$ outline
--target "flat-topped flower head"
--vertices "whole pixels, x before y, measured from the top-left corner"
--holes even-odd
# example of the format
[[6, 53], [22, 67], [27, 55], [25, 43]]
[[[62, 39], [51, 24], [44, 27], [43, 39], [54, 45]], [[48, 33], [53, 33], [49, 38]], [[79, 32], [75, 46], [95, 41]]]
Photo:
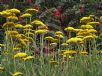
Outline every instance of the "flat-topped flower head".
[[75, 43], [79, 43], [83, 42], [83, 39], [81, 38], [73, 37], [75, 38], [71, 38], [66, 41], [66, 43], [71, 43], [69, 44]]
[[23, 34], [17, 34], [16, 37], [18, 39], [26, 39], [28, 37]]
[[20, 16], [23, 18], [28, 18], [32, 16], [31, 14], [27, 13], [24, 14]]
[[94, 20], [94, 19], [90, 17], [83, 17], [80, 19], [80, 23], [88, 24], [86, 23], [91, 22]]
[[30, 8], [26, 10], [27, 13], [34, 14], [40, 12], [36, 9]]
[[84, 55], [88, 55], [88, 52], [84, 51], [80, 52], [79, 53], [79, 54]]
[[85, 40], [92, 40], [97, 38], [97, 36], [95, 35], [89, 35], [83, 38]]
[[50, 63], [49, 64], [53, 66], [58, 65], [60, 63], [57, 61], [52, 60], [48, 62]]
[[23, 27], [23, 25], [21, 24], [15, 24], [15, 28], [18, 29], [22, 29]]
[[94, 29], [91, 29], [87, 31], [90, 33], [96, 33], [98, 32]]
[[20, 13], [20, 12], [21, 11], [15, 8], [11, 9], [10, 10], [11, 13], [17, 13], [15, 14]]
[[93, 29], [93, 26], [89, 25], [81, 25], [81, 29]]
[[13, 22], [7, 22], [3, 24], [3, 28], [5, 29], [6, 28], [15, 28], [15, 23]]
[[62, 35], [55, 35], [55, 37], [62, 39], [65, 37]]
[[49, 44], [51, 45], [49, 46], [56, 46], [58, 44], [54, 42]]
[[74, 28], [72, 27], [68, 27], [64, 29], [66, 32], [74, 32]]
[[22, 58], [27, 57], [27, 54], [23, 52], [20, 52], [16, 54], [15, 53], [14, 58]]
[[21, 72], [15, 72], [15, 73], [11, 75], [13, 76], [23, 76], [23, 73]]
[[42, 21], [38, 20], [34, 20], [34, 22], [33, 20], [31, 24], [37, 26], [45, 25]]
[[28, 61], [34, 59], [34, 57], [32, 56], [28, 56], [23, 58], [24, 61]]
[[53, 41], [55, 39], [53, 37], [49, 36], [48, 36], [44, 38], [44, 40]]
[[0, 44], [0, 47], [4, 47], [6, 45], [4, 44]]
[[40, 25], [42, 26], [38, 26], [38, 29], [43, 29], [48, 30], [48, 26], [44, 25]]
[[20, 48], [13, 48], [13, 51], [20, 51], [22, 49]]
[[93, 27], [100, 24], [99, 22], [90, 22], [86, 24], [88, 25], [92, 25]]
[[24, 29], [29, 29], [34, 27], [30, 24], [25, 24], [27, 25], [23, 26]]
[[56, 31], [55, 34], [56, 35], [62, 35], [64, 34], [60, 31]]
[[39, 35], [43, 34], [46, 34], [50, 31], [48, 30], [38, 30], [34, 32], [36, 33], [34, 34], [41, 34]]
[[68, 46], [68, 44], [66, 43], [62, 43], [61, 46]]
[[77, 52], [73, 50], [68, 50], [62, 53], [65, 55], [77, 54]]
[[5, 11], [0, 12], [0, 15], [7, 18], [7, 17], [12, 15], [13, 14], [9, 11], [7, 10], [3, 10]]
[[18, 17], [16, 16], [10, 16], [6, 18], [10, 20], [14, 20], [17, 21], [18, 19]]
[[4, 72], [5, 70], [6, 69], [2, 66], [0, 66], [0, 73]]

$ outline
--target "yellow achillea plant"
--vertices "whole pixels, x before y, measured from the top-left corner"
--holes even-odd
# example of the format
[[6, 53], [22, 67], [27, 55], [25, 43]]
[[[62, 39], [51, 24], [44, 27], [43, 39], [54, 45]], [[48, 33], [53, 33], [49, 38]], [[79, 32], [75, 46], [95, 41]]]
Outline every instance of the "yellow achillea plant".
[[31, 14], [27, 13], [24, 14], [20, 16], [23, 18], [28, 18], [32, 16]]
[[15, 73], [11, 75], [13, 76], [23, 76], [23, 73], [19, 72], [15, 72]]
[[45, 34], [49, 32], [49, 30], [39, 30], [35, 31], [35, 34]]
[[34, 59], [34, 57], [32, 56], [26, 56], [28, 57], [24, 57], [23, 60], [26, 61]]
[[20, 13], [20, 12], [21, 11], [15, 8], [11, 9], [10, 10], [11, 13], [17, 13], [15, 14]]
[[56, 31], [55, 34], [56, 35], [62, 35], [64, 34], [60, 31]]
[[32, 14], [40, 12], [36, 9], [30, 8], [26, 10], [26, 12]]
[[0, 67], [0, 72], [1, 74], [4, 70], [5, 72], [5, 68], [1, 66]]
[[20, 52], [16, 54], [15, 53], [14, 58], [23, 58], [27, 56], [27, 54], [22, 52]]
[[15, 27], [15, 23], [13, 22], [7, 22], [3, 24], [3, 28], [14, 28]]
[[12, 20], [18, 20], [18, 17], [14, 16], [10, 16], [8, 17], [7, 18], [7, 19]]
[[68, 44], [66, 43], [62, 43], [61, 46], [68, 46]]
[[50, 36], [48, 36], [43, 39], [46, 40], [50, 41], [54, 40], [54, 38]]
[[72, 27], [68, 27], [64, 29], [66, 32], [74, 32], [76, 30]]
[[38, 20], [34, 20], [34, 22], [33, 20], [31, 24], [34, 25], [38, 26], [45, 25], [42, 21]]

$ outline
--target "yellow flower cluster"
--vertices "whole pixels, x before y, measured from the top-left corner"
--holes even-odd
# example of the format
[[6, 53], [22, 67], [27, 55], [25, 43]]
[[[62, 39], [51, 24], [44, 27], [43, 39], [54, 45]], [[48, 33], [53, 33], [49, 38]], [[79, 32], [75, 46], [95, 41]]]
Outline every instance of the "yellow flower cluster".
[[56, 37], [62, 39], [64, 38], [63, 33], [60, 31], [56, 31], [55, 34]]
[[32, 16], [31, 14], [27, 13], [24, 14], [20, 16], [23, 18], [28, 18]]
[[15, 53], [14, 58], [22, 58], [27, 57], [27, 54], [22, 52], [16, 54]]
[[15, 72], [15, 73], [11, 75], [13, 76], [23, 76], [23, 73], [19, 72]]
[[36, 9], [30, 8], [26, 10], [26, 12], [32, 14], [40, 12]]
[[66, 41], [66, 43], [72, 44], [75, 43], [83, 43], [83, 39], [81, 38], [73, 37], [75, 38], [71, 38]]

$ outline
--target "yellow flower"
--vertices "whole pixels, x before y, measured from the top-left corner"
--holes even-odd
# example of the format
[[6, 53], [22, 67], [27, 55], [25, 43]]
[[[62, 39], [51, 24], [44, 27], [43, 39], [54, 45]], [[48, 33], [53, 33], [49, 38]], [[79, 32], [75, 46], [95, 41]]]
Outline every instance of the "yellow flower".
[[15, 72], [15, 73], [11, 75], [13, 76], [23, 76], [23, 73], [19, 72]]
[[18, 39], [26, 39], [27, 37], [23, 34], [17, 34], [16, 37]]
[[34, 37], [34, 33], [30, 32], [27, 32], [25, 35], [28, 37]]
[[3, 28], [14, 28], [15, 27], [15, 23], [13, 22], [7, 22], [3, 24]]
[[74, 30], [74, 28], [72, 27], [68, 27], [64, 29], [66, 32], [73, 32]]
[[5, 71], [4, 67], [0, 66], [0, 72], [1, 74], [4, 70]]
[[99, 22], [90, 22], [88, 23], [87, 24], [87, 25], [91, 25], [94, 26], [99, 25]]
[[33, 28], [33, 26], [29, 24], [25, 24], [27, 25], [23, 26], [24, 29], [28, 29]]
[[87, 24], [89, 22], [93, 21], [94, 19], [90, 17], [84, 17], [80, 19], [80, 23], [84, 23]]
[[68, 44], [66, 43], [62, 43], [61, 46], [68, 46]]
[[20, 34], [16, 31], [7, 31], [5, 32], [6, 36], [9, 36], [9, 38], [16, 38], [16, 35]]
[[69, 55], [63, 55], [63, 57], [71, 59], [75, 58], [74, 57]]
[[45, 34], [49, 32], [49, 30], [39, 30], [35, 31], [35, 34]]
[[62, 35], [54, 35], [57, 37], [63, 39], [65, 37]]
[[35, 13], [38, 13], [38, 10], [37, 9], [29, 8], [31, 9], [27, 9], [26, 12], [31, 14]]
[[90, 25], [81, 25], [81, 29], [92, 29], [94, 28]]
[[56, 34], [54, 35], [62, 35], [64, 34], [60, 31], [58, 31], [54, 33]]
[[88, 55], [88, 52], [84, 51], [83, 52], [79, 52], [79, 54], [84, 55]]
[[16, 47], [18, 48], [20, 48], [25, 47], [21, 45], [23, 44], [17, 44]]
[[34, 57], [32, 56], [28, 56], [22, 59], [25, 61], [26, 61], [34, 59]]
[[58, 43], [59, 41], [59, 40], [55, 38], [51, 41], [54, 42]]
[[55, 39], [53, 37], [49, 36], [45, 37], [44, 40], [54, 41], [53, 40]]
[[15, 28], [20, 29], [24, 28], [23, 27], [23, 25], [19, 24], [15, 24]]
[[98, 32], [94, 29], [91, 29], [87, 31], [90, 33], [96, 33]]
[[12, 20], [18, 20], [18, 17], [14, 16], [10, 16], [8, 17], [7, 18], [7, 19]]
[[11, 9], [10, 8], [10, 12], [15, 13], [20, 13], [20, 10], [19, 10], [15, 8]]
[[89, 15], [89, 17], [93, 18], [94, 17], [96, 16], [94, 15]]
[[32, 32], [33, 31], [33, 33], [35, 33], [35, 29], [34, 32], [32, 29], [33, 28], [26, 28], [22, 30], [26, 33], [27, 32]]
[[4, 17], [12, 16], [11, 15], [12, 13], [6, 10], [4, 11], [2, 11], [0, 15]]
[[4, 44], [0, 44], [0, 47], [4, 47], [6, 45]]
[[41, 25], [45, 25], [42, 21], [38, 20], [34, 20], [31, 24], [39, 26]]
[[20, 16], [23, 18], [28, 18], [32, 16], [31, 14], [27, 13], [24, 14]]
[[49, 61], [50, 64], [54, 66], [54, 65], [58, 65], [59, 63], [56, 61], [53, 60]]
[[75, 37], [79, 38], [84, 38], [84, 36], [79, 36], [81, 35]]
[[77, 54], [77, 52], [72, 50], [67, 50], [69, 51], [66, 51], [62, 54], [66, 55], [73, 54]]
[[84, 40], [92, 40], [98, 37], [95, 35], [89, 35], [85, 37], [84, 36]]
[[50, 46], [56, 46], [58, 44], [56, 43], [50, 43]]
[[26, 44], [30, 41], [27, 39], [19, 39], [19, 40], [21, 44], [21, 45], [26, 46], [28, 45]]
[[71, 38], [66, 41], [66, 43], [79, 43], [83, 42], [83, 39], [81, 38], [73, 37], [75, 38]]
[[102, 20], [102, 16], [100, 16], [101, 21]]
[[13, 48], [13, 51], [20, 51], [21, 48]]
[[14, 58], [22, 58], [27, 57], [27, 54], [22, 52], [16, 54], [15, 53]]

